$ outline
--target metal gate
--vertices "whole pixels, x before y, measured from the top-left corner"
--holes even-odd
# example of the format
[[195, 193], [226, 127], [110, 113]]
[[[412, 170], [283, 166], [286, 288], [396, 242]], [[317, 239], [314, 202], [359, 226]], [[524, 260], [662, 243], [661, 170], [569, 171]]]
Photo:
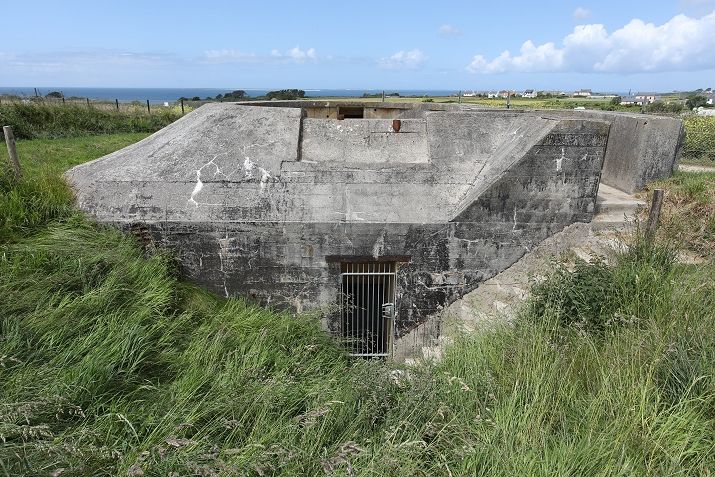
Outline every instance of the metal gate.
[[394, 262], [369, 262], [365, 263], [341, 263], [341, 334], [349, 351], [352, 356], [373, 357], [391, 357], [394, 338], [395, 304], [395, 286], [396, 266]]

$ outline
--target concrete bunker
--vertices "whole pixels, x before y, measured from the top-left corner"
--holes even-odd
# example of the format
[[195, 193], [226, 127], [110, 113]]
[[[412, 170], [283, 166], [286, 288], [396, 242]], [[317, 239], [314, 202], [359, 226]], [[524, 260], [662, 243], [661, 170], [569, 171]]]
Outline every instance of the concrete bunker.
[[[75, 189], [78, 206], [98, 220], [129, 231], [140, 227], [151, 242], [175, 251], [187, 278], [225, 296], [244, 296], [265, 304], [297, 311], [324, 310], [324, 327], [342, 337], [353, 354], [389, 356], [404, 337], [440, 314], [440, 310], [512, 264], [541, 241], [575, 222], [591, 221], [600, 182], [625, 189], [671, 173], [677, 161], [682, 139], [682, 123], [675, 119], [583, 111], [536, 111], [484, 110], [456, 104], [275, 101], [262, 103], [221, 103], [205, 105], [143, 141], [69, 171], [66, 176]], [[614, 133], [613, 124], [630, 131]], [[440, 333], [437, 325], [429, 337]]]

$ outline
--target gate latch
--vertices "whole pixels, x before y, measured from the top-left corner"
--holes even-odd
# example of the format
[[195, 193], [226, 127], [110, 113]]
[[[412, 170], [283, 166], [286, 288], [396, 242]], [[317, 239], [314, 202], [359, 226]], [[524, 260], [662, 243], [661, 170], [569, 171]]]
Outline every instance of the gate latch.
[[394, 312], [395, 312], [393, 303], [384, 303], [382, 306], [382, 315], [383, 319], [393, 319], [394, 317]]

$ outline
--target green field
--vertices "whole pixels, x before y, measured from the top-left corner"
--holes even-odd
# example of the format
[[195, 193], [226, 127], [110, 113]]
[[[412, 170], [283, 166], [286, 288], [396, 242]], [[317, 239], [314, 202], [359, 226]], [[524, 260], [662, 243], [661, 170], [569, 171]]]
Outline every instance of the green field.
[[[18, 142], [25, 178], [17, 185], [4, 173], [0, 183], [0, 475], [122, 475], [317, 475], [452, 476], [577, 475], [582, 476], [711, 475], [715, 466], [715, 268], [712, 261], [712, 219], [701, 213], [712, 209], [715, 180], [712, 175], [681, 174], [659, 185], [669, 190], [664, 214], [670, 221], [688, 220], [688, 231], [677, 231], [666, 222], [655, 244], [636, 236], [628, 249], [603, 263], [556, 269], [514, 325], [457, 340], [440, 363], [406, 369], [381, 361], [353, 361], [320, 329], [318, 317], [277, 313], [236, 299], [224, 300], [179, 280], [172, 256], [160, 252], [148, 258], [132, 238], [92, 223], [72, 209], [71, 194], [59, 176], [64, 169], [135, 142], [146, 134], [121, 134]], [[707, 259], [700, 265], [676, 264], [671, 243], [678, 240]]]
[[81, 136], [91, 134], [144, 133], [154, 132], [181, 118], [181, 108], [156, 108], [149, 114], [147, 110], [139, 107], [120, 110], [70, 103], [66, 104], [42, 102], [3, 102], [0, 106], [0, 124], [13, 126], [14, 136], [19, 139], [56, 138]]

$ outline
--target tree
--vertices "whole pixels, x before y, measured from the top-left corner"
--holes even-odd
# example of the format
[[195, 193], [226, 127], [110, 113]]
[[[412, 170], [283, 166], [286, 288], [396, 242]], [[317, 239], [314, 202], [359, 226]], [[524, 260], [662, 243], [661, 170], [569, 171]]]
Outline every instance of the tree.
[[284, 89], [286, 90], [271, 91], [266, 94], [266, 99], [289, 100], [293, 100], [305, 97], [305, 91], [297, 89]]
[[707, 106], [707, 98], [701, 95], [693, 94], [694, 95], [689, 95], [686, 101], [686, 106], [691, 110], [699, 107], [703, 107]]
[[63, 97], [63, 94], [60, 92], [56, 91], [52, 91], [46, 95], [46, 98], [56, 98], [58, 99]]
[[620, 105], [622, 98], [621, 96], [615, 96], [615, 97], [611, 99], [610, 104], [613, 105]]
[[646, 109], [648, 112], [659, 113], [677, 113], [681, 112], [683, 108], [682, 104], [676, 103], [666, 103], [662, 101], [655, 101], [647, 106]]

